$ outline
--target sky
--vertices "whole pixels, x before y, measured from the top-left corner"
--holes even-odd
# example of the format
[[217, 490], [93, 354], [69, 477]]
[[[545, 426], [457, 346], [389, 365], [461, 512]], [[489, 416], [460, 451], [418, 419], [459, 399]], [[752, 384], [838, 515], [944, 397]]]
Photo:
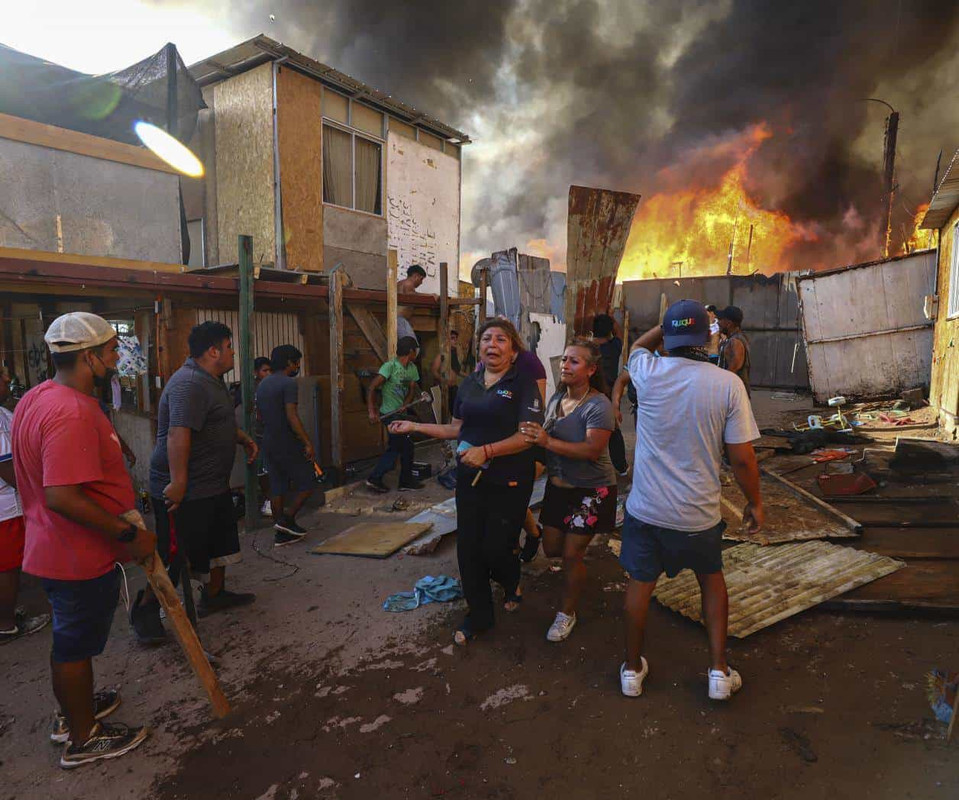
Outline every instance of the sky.
[[462, 269], [490, 252], [512, 247], [564, 264], [567, 193], [571, 182], [643, 194], [634, 234], [642, 240], [644, 206], [669, 209], [662, 197], [691, 188], [708, 192], [718, 185], [757, 126], [770, 132], [744, 166], [742, 184], [756, 208], [789, 216], [799, 234], [776, 267], [803, 268], [835, 266], [872, 253], [877, 218], [884, 107], [863, 100], [878, 96], [901, 110], [895, 231], [909, 228], [918, 203], [929, 198], [938, 151], [947, 165], [959, 142], [959, 104], [949, 100], [959, 88], [959, 3], [951, 0], [810, 0], [797, 3], [742, 0], [424, 0], [396, 4], [395, 0], [51, 0], [29, 3], [0, 2], [0, 42], [84, 72], [98, 73], [129, 66], [173, 40], [188, 65], [261, 32], [413, 105], [472, 136], [463, 161]]

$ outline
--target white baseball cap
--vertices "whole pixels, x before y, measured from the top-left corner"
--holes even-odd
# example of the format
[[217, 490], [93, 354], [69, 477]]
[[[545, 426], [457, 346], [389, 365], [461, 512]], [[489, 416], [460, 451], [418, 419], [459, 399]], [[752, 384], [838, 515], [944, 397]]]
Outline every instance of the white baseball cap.
[[82, 350], [102, 345], [118, 335], [112, 325], [100, 316], [87, 312], [78, 312], [63, 314], [54, 320], [45, 333], [44, 339], [52, 353], [62, 353]]

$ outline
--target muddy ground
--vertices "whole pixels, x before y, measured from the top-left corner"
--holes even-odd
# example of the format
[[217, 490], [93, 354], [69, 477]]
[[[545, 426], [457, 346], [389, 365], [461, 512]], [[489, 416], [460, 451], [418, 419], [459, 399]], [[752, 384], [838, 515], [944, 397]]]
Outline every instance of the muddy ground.
[[[136, 646], [120, 610], [107, 651], [96, 663], [99, 685], [119, 686], [125, 700], [115, 719], [152, 725], [154, 734], [136, 753], [66, 773], [56, 766], [57, 748], [45, 740], [53, 706], [48, 674], [49, 630], [0, 649], [4, 687], [0, 702], [0, 798], [113, 798], [293, 800], [297, 798], [525, 798], [561, 794], [571, 798], [616, 797], [639, 789], [656, 798], [718, 797], [953, 798], [959, 796], [959, 741], [947, 746], [925, 698], [925, 674], [935, 666], [959, 667], [959, 621], [878, 617], [809, 611], [730, 645], [731, 661], [744, 674], [745, 688], [729, 705], [713, 704], [705, 697], [706, 637], [697, 625], [653, 604], [647, 655], [651, 671], [643, 697], [629, 700], [619, 693], [617, 671], [621, 658], [622, 571], [602, 541], [589, 552], [590, 580], [577, 627], [565, 644], [548, 644], [544, 635], [555, 611], [563, 577], [541, 557], [527, 568], [526, 601], [517, 615], [500, 614], [496, 629], [463, 649], [451, 647], [450, 629], [463, 611], [458, 603], [391, 615], [380, 609], [386, 594], [407, 589], [423, 574], [456, 574], [453, 536], [434, 555], [376, 560], [310, 555], [307, 543], [272, 551], [268, 529], [242, 535], [245, 561], [230, 571], [230, 585], [259, 593], [256, 605], [201, 621], [204, 643], [220, 660], [219, 673], [235, 710], [226, 720], [212, 722], [198, 687], [174, 643], [150, 651]], [[393, 499], [356, 495], [310, 516], [314, 543], [363, 519], [406, 518], [388, 510]], [[33, 610], [43, 608], [42, 594], [28, 581], [23, 600]], [[778, 407], [760, 396], [756, 414], [767, 421]], [[434, 481], [423, 503], [446, 496]], [[131, 590], [143, 579], [130, 569]]]

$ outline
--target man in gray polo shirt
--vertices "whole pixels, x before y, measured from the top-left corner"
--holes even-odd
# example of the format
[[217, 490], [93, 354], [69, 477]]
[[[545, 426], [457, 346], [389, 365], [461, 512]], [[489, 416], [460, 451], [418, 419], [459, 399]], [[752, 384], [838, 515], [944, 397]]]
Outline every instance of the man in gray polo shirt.
[[[725, 525], [720, 514], [720, 468], [724, 449], [736, 480], [748, 501], [742, 517], [750, 532], [758, 532], [764, 520], [758, 466], [751, 442], [760, 437], [744, 386], [737, 376], [710, 363], [708, 351], [709, 321], [705, 307], [696, 301], [683, 300], [673, 304], [664, 315], [663, 324], [642, 335], [633, 346], [627, 369], [638, 394], [637, 435], [632, 488], [627, 500], [620, 561], [630, 576], [626, 599], [626, 660], [620, 668], [622, 693], [627, 696], [640, 696], [649, 665], [642, 655], [649, 602], [662, 571], [672, 578], [685, 567], [695, 572], [702, 593], [702, 615], [709, 639], [708, 697], [725, 701], [743, 685], [739, 673], [728, 666], [725, 653], [728, 622], [728, 597], [722, 570], [721, 538]], [[669, 355], [657, 359], [653, 353], [664, 343]]]
[[[156, 522], [159, 553], [168, 563], [172, 533], [178, 553], [186, 558], [192, 574], [205, 582], [197, 608], [200, 616], [254, 601], [255, 594], [231, 592], [225, 588], [225, 566], [241, 561], [237, 528], [229, 481], [237, 442], [243, 446], [251, 463], [256, 457], [258, 448], [252, 439], [236, 426], [233, 399], [221, 377], [235, 366], [231, 330], [221, 323], [209, 321], [193, 327], [189, 336], [190, 357], [170, 378], [162, 393], [158, 408], [157, 440], [150, 464], [150, 491]], [[131, 611], [131, 622], [139, 639], [145, 643], [162, 639], [164, 635], [155, 599], [141, 591]]]

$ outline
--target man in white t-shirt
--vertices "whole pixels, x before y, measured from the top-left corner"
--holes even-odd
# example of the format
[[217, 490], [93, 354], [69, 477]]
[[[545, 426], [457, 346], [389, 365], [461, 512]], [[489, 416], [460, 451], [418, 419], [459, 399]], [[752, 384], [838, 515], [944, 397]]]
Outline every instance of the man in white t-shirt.
[[[764, 520], [757, 463], [751, 442], [760, 437], [743, 382], [735, 374], [719, 369], [708, 360], [709, 320], [705, 307], [694, 300], [680, 300], [667, 310], [662, 324], [642, 335], [633, 346], [627, 367], [638, 396], [636, 447], [632, 488], [627, 500], [620, 561], [631, 577], [626, 593], [626, 659], [620, 670], [622, 692], [627, 696], [639, 696], [649, 667], [642, 654], [649, 603], [658, 578], [665, 571], [670, 578], [686, 567], [694, 571], [702, 592], [702, 614], [709, 640], [708, 697], [725, 701], [742, 686], [741, 676], [726, 663], [728, 600], [722, 569], [721, 539], [725, 525], [720, 514], [720, 472], [723, 450], [748, 502], [742, 519], [752, 533], [758, 531]], [[653, 353], [664, 343], [668, 355], [659, 359]]]
[[16, 488], [16, 479], [13, 466], [11, 429], [12, 413], [3, 406], [10, 396], [10, 377], [5, 367], [0, 366], [0, 645], [38, 630], [49, 624], [51, 618], [49, 614], [27, 617], [16, 609], [25, 540], [25, 528], [22, 510]]

